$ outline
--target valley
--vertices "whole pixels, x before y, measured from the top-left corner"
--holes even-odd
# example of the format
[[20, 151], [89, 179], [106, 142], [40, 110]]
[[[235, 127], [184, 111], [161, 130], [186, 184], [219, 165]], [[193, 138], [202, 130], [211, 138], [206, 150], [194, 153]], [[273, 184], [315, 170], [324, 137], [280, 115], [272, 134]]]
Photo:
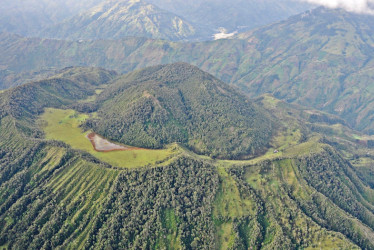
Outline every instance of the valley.
[[[351, 127], [371, 135], [371, 112], [373, 108], [371, 81], [373, 47], [372, 24], [374, 19], [370, 16], [353, 14], [340, 10], [318, 9], [295, 16], [283, 21], [226, 39], [204, 42], [176, 42], [132, 37], [119, 40], [85, 41], [72, 41], [26, 38], [8, 34], [0, 34], [0, 67], [15, 72], [25, 72], [52, 67], [61, 68], [74, 65], [98, 66], [124, 73], [150, 66], [168, 63], [185, 62], [192, 64], [210, 73], [221, 80], [239, 88], [250, 97], [255, 97], [269, 92], [280, 99], [337, 115], [348, 122]], [[29, 53], [29, 51], [40, 51], [40, 53]], [[31, 74], [24, 73], [26, 78]]]
[[[94, 69], [70, 68], [47, 81], [31, 83], [23, 88], [40, 88], [44, 105], [43, 111], [33, 114], [31, 106], [23, 106], [23, 99], [13, 90], [2, 92], [2, 100], [19, 99], [17, 106], [4, 103], [6, 112], [1, 119], [0, 140], [0, 179], [1, 216], [0, 243], [16, 248], [50, 246], [59, 246], [70, 249], [87, 247], [104, 248], [108, 246], [122, 247], [171, 246], [175, 248], [198, 245], [249, 248], [261, 245], [271, 249], [286, 245], [290, 247], [351, 249], [373, 246], [374, 184], [367, 176], [374, 176], [371, 166], [374, 151], [356, 140], [360, 135], [339, 122], [339, 118], [321, 112], [287, 104], [267, 94], [251, 102], [217, 80], [186, 64], [176, 64], [154, 67], [111, 78], [109, 72]], [[98, 152], [85, 136], [93, 131], [89, 122], [100, 121], [100, 116], [110, 114], [100, 110], [119, 96], [124, 103], [116, 101], [117, 105], [124, 105], [128, 100], [146, 110], [143, 102], [130, 101], [140, 98], [158, 109], [170, 104], [157, 94], [158, 82], [151, 80], [156, 75], [173, 90], [185, 91], [196, 84], [195, 80], [184, 82], [185, 77], [171, 73], [180, 70], [191, 75], [186, 79], [205, 79], [197, 85], [220, 95], [232, 95], [231, 99], [252, 107], [252, 113], [261, 108], [264, 116], [267, 112], [273, 113], [274, 127], [265, 152], [261, 151], [247, 159], [216, 157], [211, 153], [203, 153], [188, 145], [188, 141], [164, 144], [162, 149], [139, 149], [122, 151]], [[65, 93], [54, 91], [62, 80], [67, 91], [73, 86], [85, 86], [83, 94], [74, 102], [62, 99], [62, 104], [52, 100], [61, 98]], [[28, 119], [15, 120], [16, 114], [27, 108], [31, 113]], [[107, 82], [92, 82], [91, 77], [100, 74]], [[141, 96], [132, 94], [131, 88], [142, 86]], [[106, 239], [109, 232], [119, 238], [110, 243]], [[185, 95], [184, 104], [198, 96]], [[329, 192], [331, 180], [334, 184], [335, 192]], [[328, 130], [322, 128], [331, 123], [336, 124]], [[213, 144], [212, 152], [223, 145]], [[176, 108], [170, 114], [177, 118]], [[38, 230], [32, 227], [35, 223], [41, 226]], [[18, 224], [21, 218], [27, 224]], [[108, 228], [121, 227], [121, 231]], [[142, 216], [138, 215], [140, 211], [147, 212]], [[145, 119], [140, 115], [134, 120]], [[199, 105], [207, 105], [202, 101], [198, 101]], [[24, 238], [25, 233], [34, 236]], [[57, 237], [50, 241], [51, 234]], [[132, 239], [136, 231], [139, 236]]]
[[263, 0], [244, 1], [240, 0], [175, 1], [165, 0], [125, 0], [43, 1], [26, 0], [21, 4], [6, 0], [6, 4], [0, 6], [0, 130], [0, 250], [25, 249], [345, 249], [374, 249], [374, 101], [373, 96], [374, 16], [349, 10], [318, 7], [314, 9], [306, 2]]
[[79, 126], [88, 118], [88, 115], [80, 114], [73, 110], [47, 109], [38, 122], [45, 125], [43, 129], [46, 135], [46, 139], [63, 141], [74, 149], [82, 150], [107, 163], [117, 167], [126, 168], [132, 168], [150, 165], [160, 164], [176, 156], [180, 153], [178, 147], [175, 145], [170, 145], [167, 149], [157, 150], [150, 150], [134, 148], [125, 148], [125, 150], [108, 150], [111, 152], [103, 152], [104, 150], [97, 150], [87, 137], [92, 132], [82, 132]]

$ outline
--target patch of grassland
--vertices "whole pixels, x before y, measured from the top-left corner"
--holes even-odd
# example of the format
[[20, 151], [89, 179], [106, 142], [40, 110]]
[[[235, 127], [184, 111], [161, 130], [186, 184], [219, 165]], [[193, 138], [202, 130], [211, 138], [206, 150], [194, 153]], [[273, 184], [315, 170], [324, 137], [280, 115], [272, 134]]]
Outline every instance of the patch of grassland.
[[98, 95], [103, 92], [105, 87], [106, 87], [106, 85], [102, 85], [102, 88], [100, 88], [95, 90], [95, 94], [85, 99], [80, 101], [80, 102], [84, 103], [91, 102], [95, 101]]
[[235, 236], [233, 230], [233, 224], [230, 220], [230, 222], [225, 222], [219, 225], [217, 229], [218, 239], [219, 243], [218, 245], [220, 249], [232, 249], [235, 240]]
[[7, 244], [0, 246], [0, 250], [7, 250], [8, 248], [8, 244]]
[[373, 166], [374, 162], [374, 159], [373, 159], [369, 157], [359, 157], [359, 158], [351, 160], [351, 164], [356, 167], [358, 168], [369, 167]]
[[69, 145], [73, 148], [83, 150], [91, 154], [101, 160], [114, 166], [128, 168], [132, 168], [162, 162], [169, 158], [178, 151], [178, 148], [174, 145], [162, 150], [142, 150], [144, 149], [137, 150], [125, 151], [99, 152], [95, 151], [90, 141], [86, 138], [87, 132], [82, 132], [79, 126], [89, 117], [87, 114], [80, 114], [73, 110], [67, 110], [55, 109], [49, 108], [45, 112], [40, 118], [39, 124], [43, 124], [43, 129], [45, 133], [46, 139], [62, 141]]
[[158, 240], [156, 244], [156, 249], [180, 249], [181, 247], [181, 241], [180, 236], [178, 233], [178, 225], [180, 224], [180, 220], [175, 214], [174, 210], [172, 209], [166, 209], [162, 210], [162, 225], [166, 230], [165, 229], [165, 234], [161, 233], [158, 238]]
[[[263, 247], [272, 248], [273, 241], [279, 240], [279, 232], [286, 234], [294, 234], [293, 228], [300, 228], [300, 234], [303, 235], [303, 239], [313, 243], [306, 249], [357, 249], [341, 234], [329, 231], [321, 227], [312, 221], [309, 217], [299, 210], [298, 205], [294, 200], [309, 200], [314, 191], [302, 180], [292, 159], [285, 159], [281, 160], [275, 160], [266, 166], [260, 166], [258, 165], [247, 168], [245, 176], [246, 180], [251, 187], [255, 189], [262, 199], [266, 200], [266, 212], [264, 216], [259, 218], [264, 231], [264, 236]], [[292, 191], [291, 197], [286, 190]], [[279, 186], [275, 183], [283, 183]]]
[[312, 244], [312, 246], [307, 247], [306, 250], [310, 250], [331, 249], [337, 249], [335, 250], [342, 249], [360, 249], [360, 248], [349, 245], [347, 243], [344, 239], [344, 237], [338, 234], [334, 235], [335, 234], [330, 235], [326, 232], [325, 232], [320, 239], [316, 238], [316, 243]]
[[233, 247], [235, 239], [235, 235], [233, 229], [233, 220], [252, 214], [254, 214], [254, 206], [250, 200], [244, 199], [240, 196], [239, 190], [235, 181], [226, 171], [224, 167], [218, 167], [217, 170], [219, 175], [220, 181], [219, 189], [214, 203], [213, 217], [217, 230], [217, 235], [219, 243], [220, 249], [229, 249]]
[[[319, 142], [320, 138], [319, 136], [312, 137], [308, 141], [298, 144], [293, 142], [287, 135], [282, 134], [274, 138], [274, 141], [277, 141], [279, 143], [273, 145], [266, 153], [255, 158], [248, 160], [216, 160], [217, 163], [222, 166], [243, 165], [253, 165], [257, 164], [266, 160], [275, 160], [285, 158], [290, 158], [300, 156], [307, 154], [322, 152], [324, 144]], [[288, 136], [292, 137], [294, 136], [299, 137], [299, 131], [297, 131]]]
[[218, 171], [220, 179], [220, 185], [218, 193], [216, 197], [214, 210], [213, 215], [216, 217], [222, 216], [222, 217], [231, 219], [238, 218], [244, 215], [253, 214], [253, 209], [252, 205], [249, 200], [244, 200], [240, 197], [240, 193], [235, 181], [226, 171], [223, 167], [218, 167]]
[[[114, 169], [104, 168], [99, 165], [92, 163], [76, 157], [53, 175], [51, 177], [46, 186], [47, 189], [52, 191], [56, 202], [60, 207], [69, 212], [69, 214], [64, 221], [65, 227], [74, 228], [74, 239], [66, 245], [66, 249], [82, 249], [88, 238], [89, 232], [93, 226], [94, 218], [102, 210], [102, 205], [110, 192], [113, 183], [118, 175], [119, 171]], [[42, 152], [40, 160], [36, 162], [32, 168], [35, 175], [41, 177], [47, 175], [58, 168], [66, 155], [66, 149], [57, 147], [46, 147]]]

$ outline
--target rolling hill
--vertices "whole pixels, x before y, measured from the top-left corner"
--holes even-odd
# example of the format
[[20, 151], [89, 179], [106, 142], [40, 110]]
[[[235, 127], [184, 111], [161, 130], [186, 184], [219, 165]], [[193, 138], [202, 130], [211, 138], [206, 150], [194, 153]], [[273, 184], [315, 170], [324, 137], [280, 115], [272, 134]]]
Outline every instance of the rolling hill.
[[4, 33], [0, 37], [0, 68], [17, 72], [40, 70], [46, 67], [64, 67], [70, 65], [100, 66], [117, 70], [123, 73], [139, 68], [160, 64], [181, 61], [187, 62], [197, 66], [226, 82], [240, 87], [244, 92], [253, 97], [266, 93], [272, 93], [277, 97], [292, 103], [297, 103], [338, 115], [343, 118], [353, 127], [367, 133], [373, 133], [372, 113], [373, 107], [371, 83], [373, 44], [373, 17], [348, 13], [341, 10], [333, 10], [320, 8], [253, 31], [239, 35], [234, 39], [195, 43], [178, 43], [140, 38], [129, 38], [118, 41], [73, 42], [39, 39], [28, 39]]
[[146, 37], [158, 39], [177, 40], [209, 39], [212, 35], [212, 31], [202, 29], [198, 26], [190, 23], [184, 19], [170, 12], [161, 9], [156, 6], [141, 0], [123, 0], [119, 1], [110, 0], [102, 2], [98, 5], [63, 22], [47, 28], [40, 33], [40, 37], [47, 37], [71, 40], [106, 39], [118, 39], [131, 36], [142, 37]]
[[291, 18], [286, 21], [249, 33], [240, 35], [240, 37], [255, 42], [256, 46], [261, 54], [256, 60], [257, 64], [251, 71], [234, 80], [242, 85], [251, 96], [271, 92], [277, 97], [291, 102], [309, 106], [341, 116], [352, 126], [368, 133], [373, 133], [372, 113], [373, 107], [372, 73], [374, 46], [373, 30], [374, 18], [371, 16], [351, 14], [341, 10], [328, 10], [321, 7], [311, 12]]
[[[370, 138], [345, 126], [340, 118], [322, 112], [288, 104], [268, 94], [246, 103], [246, 98], [206, 73], [186, 64], [155, 66], [119, 77], [114, 72], [91, 68], [67, 68], [55, 76], [7, 90], [0, 94], [0, 182], [0, 246], [11, 249], [63, 248], [67, 249], [98, 248], [164, 248], [175, 249], [182, 248], [282, 248], [311, 248], [370, 249], [374, 247], [374, 184], [368, 176], [374, 176], [373, 166], [374, 150], [368, 146]], [[110, 159], [119, 157], [120, 152], [94, 152], [84, 145], [89, 142], [81, 130], [95, 119], [110, 131], [111, 125], [101, 121], [121, 109], [122, 119], [133, 110], [138, 123], [154, 107], [154, 117], [162, 116], [162, 108], [166, 110], [168, 105], [184, 108], [190, 103], [191, 117], [181, 115], [181, 125], [186, 127], [195, 116], [213, 123], [208, 112], [196, 110], [212, 103], [211, 110], [229, 115], [224, 108], [230, 108], [236, 122], [248, 110], [263, 110], [260, 117], [270, 113], [277, 122], [265, 152], [249, 160], [221, 160], [197, 154], [176, 143], [169, 156], [151, 163], [142, 158], [142, 149], [122, 152], [133, 165], [123, 165]], [[182, 92], [186, 96], [183, 106], [172, 92]], [[229, 107], [222, 107], [212, 101], [211, 96], [215, 96]], [[243, 127], [252, 130], [251, 124], [242, 119]], [[163, 92], [176, 99], [166, 100], [161, 98]], [[220, 141], [229, 141], [226, 134], [220, 133]], [[109, 106], [112, 101], [120, 101], [117, 106]], [[236, 109], [234, 103], [241, 103], [241, 109]], [[170, 110], [168, 116], [178, 113]], [[168, 123], [159, 123], [167, 127]]]
[[98, 116], [95, 120], [88, 120], [89, 127], [100, 134], [112, 140], [139, 147], [154, 148], [161, 148], [168, 144], [175, 142], [182, 143], [195, 152], [221, 158], [252, 157], [262, 152], [267, 145], [272, 134], [272, 122], [265, 111], [253, 104], [244, 96], [217, 79], [193, 66], [183, 63], [177, 63], [169, 65], [148, 68], [131, 73], [120, 78], [103, 91], [97, 98]]
[[30, 82], [44, 79], [48, 77], [48, 76], [52, 76], [58, 72], [58, 70], [54, 69], [42, 69], [44, 70], [36, 71], [31, 71], [21, 72], [19, 73], [8, 70], [0, 70], [0, 91], [6, 89], [7, 89], [21, 85]]

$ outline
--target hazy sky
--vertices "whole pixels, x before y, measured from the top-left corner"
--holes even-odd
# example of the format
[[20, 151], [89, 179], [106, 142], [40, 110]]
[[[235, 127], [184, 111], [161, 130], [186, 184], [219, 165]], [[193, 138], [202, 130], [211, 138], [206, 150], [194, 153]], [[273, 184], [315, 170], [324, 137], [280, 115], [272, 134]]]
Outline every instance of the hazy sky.
[[302, 0], [310, 3], [322, 5], [331, 8], [342, 8], [348, 11], [359, 13], [374, 14], [374, 0]]

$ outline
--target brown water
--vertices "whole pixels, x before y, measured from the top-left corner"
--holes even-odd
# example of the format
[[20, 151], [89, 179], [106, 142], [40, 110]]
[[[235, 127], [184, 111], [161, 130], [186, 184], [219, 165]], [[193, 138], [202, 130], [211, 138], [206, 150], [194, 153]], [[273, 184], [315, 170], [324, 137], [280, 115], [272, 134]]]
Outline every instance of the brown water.
[[101, 152], [120, 151], [133, 150], [137, 149], [137, 148], [120, 145], [113, 143], [95, 133], [89, 133], [86, 137], [88, 138], [96, 151]]

